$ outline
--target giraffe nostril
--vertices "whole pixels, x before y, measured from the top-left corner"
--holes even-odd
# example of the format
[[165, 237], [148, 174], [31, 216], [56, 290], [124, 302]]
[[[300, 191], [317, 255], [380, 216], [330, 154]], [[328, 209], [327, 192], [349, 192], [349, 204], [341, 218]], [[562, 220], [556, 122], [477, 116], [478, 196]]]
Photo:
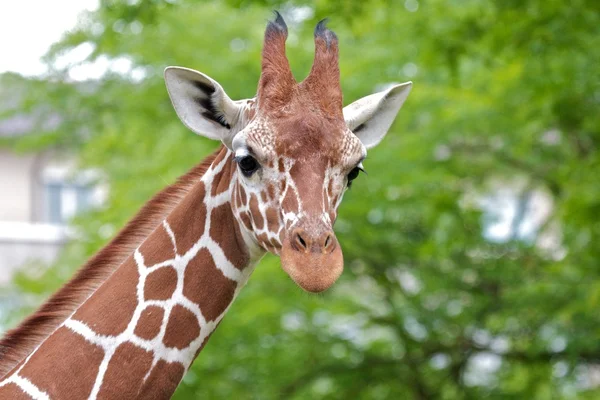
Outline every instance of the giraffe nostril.
[[306, 232], [301, 229], [295, 229], [292, 233], [292, 246], [295, 250], [303, 252], [307, 252], [311, 246], [312, 242], [309, 237], [306, 236]]
[[335, 246], [334, 245], [333, 235], [328, 233], [325, 238], [324, 242], [323, 243], [323, 247], [322, 251], [325, 253], [332, 251]]
[[306, 249], [307, 247], [307, 245], [305, 241], [299, 233], [296, 234], [296, 239], [298, 243], [299, 243], [302, 248]]

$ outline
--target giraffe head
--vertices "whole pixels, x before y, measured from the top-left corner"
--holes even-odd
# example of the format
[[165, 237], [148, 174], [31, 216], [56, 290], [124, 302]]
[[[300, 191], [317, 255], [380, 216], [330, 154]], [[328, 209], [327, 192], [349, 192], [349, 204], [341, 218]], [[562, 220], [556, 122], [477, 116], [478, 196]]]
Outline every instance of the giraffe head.
[[315, 57], [309, 76], [299, 83], [293, 78], [285, 52], [287, 28], [283, 18], [276, 12], [276, 19], [267, 25], [262, 56], [262, 70], [256, 98], [238, 101], [231, 100], [217, 82], [202, 73], [185, 68], [169, 67], [165, 72], [167, 87], [177, 114], [186, 126], [200, 135], [221, 141], [232, 152], [232, 162], [237, 164], [230, 183], [231, 205], [248, 245], [280, 255], [283, 268], [300, 287], [311, 292], [322, 292], [336, 281], [343, 269], [343, 254], [333, 230], [338, 207], [346, 190], [363, 169], [362, 163], [368, 149], [380, 143], [412, 88], [410, 82], [393, 86], [384, 91], [363, 98], [343, 108], [338, 59], [338, 39], [322, 20], [315, 29]]

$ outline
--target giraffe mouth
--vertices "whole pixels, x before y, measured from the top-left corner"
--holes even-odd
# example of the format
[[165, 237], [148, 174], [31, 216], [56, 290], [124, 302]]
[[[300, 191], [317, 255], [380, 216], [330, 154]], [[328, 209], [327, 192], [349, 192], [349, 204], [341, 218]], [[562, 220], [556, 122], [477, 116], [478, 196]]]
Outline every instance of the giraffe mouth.
[[281, 263], [283, 269], [299, 287], [308, 292], [315, 293], [321, 292], [329, 288], [337, 281], [343, 270], [343, 255], [340, 247], [332, 231], [321, 236], [320, 244], [316, 241], [311, 241], [307, 239], [307, 235], [295, 230], [287, 235], [282, 247], [281, 254]]

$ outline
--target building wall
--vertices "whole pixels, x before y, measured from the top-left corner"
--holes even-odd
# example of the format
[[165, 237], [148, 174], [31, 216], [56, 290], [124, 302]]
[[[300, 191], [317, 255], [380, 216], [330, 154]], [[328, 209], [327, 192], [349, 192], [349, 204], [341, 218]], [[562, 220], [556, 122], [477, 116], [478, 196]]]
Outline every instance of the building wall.
[[32, 205], [34, 174], [38, 155], [34, 154], [15, 154], [14, 152], [4, 149], [0, 149], [0, 221], [14, 221], [27, 222], [32, 221], [33, 214]]
[[100, 205], [104, 202], [107, 190], [106, 185], [99, 183], [101, 175], [98, 171], [78, 169], [70, 155], [48, 152], [33, 154], [20, 154], [4, 149], [0, 149], [0, 284], [9, 282], [15, 271], [25, 264], [35, 262], [45, 266], [53, 262], [68, 239], [74, 239], [73, 235], [68, 235], [68, 222], [75, 214]]
[[10, 280], [16, 271], [25, 264], [36, 262], [46, 265], [54, 261], [66, 241], [66, 229], [64, 225], [53, 225], [44, 223], [43, 207], [45, 202], [45, 193], [42, 187], [41, 176], [48, 163], [48, 156], [42, 153], [35, 153], [19, 154], [6, 149], [0, 149], [0, 284], [9, 284]]
[[61, 226], [46, 224], [22, 222], [8, 222], [0, 221], [0, 284], [4, 284], [9, 283], [14, 273], [25, 264], [30, 263], [39, 263], [46, 265], [54, 261], [67, 239], [66, 228]]

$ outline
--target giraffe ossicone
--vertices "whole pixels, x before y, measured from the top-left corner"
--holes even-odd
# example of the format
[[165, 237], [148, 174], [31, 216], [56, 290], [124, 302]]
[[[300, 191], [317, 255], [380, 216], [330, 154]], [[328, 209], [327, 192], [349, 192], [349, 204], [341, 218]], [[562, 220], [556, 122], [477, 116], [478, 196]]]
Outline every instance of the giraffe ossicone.
[[367, 150], [381, 142], [410, 91], [411, 83], [399, 84], [343, 107], [338, 60], [338, 38], [320, 21], [315, 30], [315, 58], [309, 75], [299, 83], [292, 75], [285, 52], [287, 28], [280, 14], [266, 28], [257, 97], [234, 102], [217, 81], [197, 71], [173, 66], [165, 70], [166, 85], [178, 117], [193, 132], [223, 142], [217, 152], [147, 203], [137, 216], [66, 285], [22, 325], [7, 334], [0, 344], [0, 398], [169, 398], [251, 274], [256, 263], [268, 251], [280, 256], [282, 267], [302, 289], [316, 293], [331, 287], [343, 270], [343, 255], [333, 229], [344, 191], [359, 174]]

